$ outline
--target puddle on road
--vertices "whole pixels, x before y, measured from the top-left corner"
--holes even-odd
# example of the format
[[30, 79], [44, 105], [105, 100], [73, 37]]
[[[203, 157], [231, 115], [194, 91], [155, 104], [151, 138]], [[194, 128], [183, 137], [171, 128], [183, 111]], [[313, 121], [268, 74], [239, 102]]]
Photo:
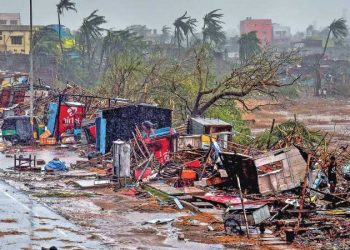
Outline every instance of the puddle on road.
[[[14, 154], [19, 155], [30, 155], [36, 156], [36, 160], [41, 159], [45, 161], [46, 163], [50, 161], [54, 158], [56, 157], [65, 162], [67, 167], [69, 167], [71, 163], [76, 163], [77, 160], [83, 159], [78, 156], [76, 151], [68, 148], [47, 147], [43, 148], [37, 147], [23, 147], [20, 152], [12, 154], [13, 153], [9, 154], [0, 153], [0, 169], [4, 169], [13, 167], [14, 165], [14, 160], [13, 156]], [[6, 156], [8, 155], [12, 157], [10, 157]]]

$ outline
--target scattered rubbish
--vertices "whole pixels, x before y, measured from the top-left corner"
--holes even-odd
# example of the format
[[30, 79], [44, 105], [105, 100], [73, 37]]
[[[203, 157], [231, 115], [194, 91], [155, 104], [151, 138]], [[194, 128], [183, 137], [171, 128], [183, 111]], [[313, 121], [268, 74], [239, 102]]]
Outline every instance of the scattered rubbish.
[[80, 188], [90, 188], [101, 187], [105, 187], [111, 184], [111, 181], [109, 180], [95, 180], [91, 179], [93, 180], [78, 180], [73, 183], [77, 184]]
[[174, 219], [170, 218], [167, 218], [163, 219], [155, 219], [147, 221], [143, 223], [142, 224], [142, 225], [149, 224], [154, 224], [159, 225], [166, 224], [172, 221], [174, 221]]

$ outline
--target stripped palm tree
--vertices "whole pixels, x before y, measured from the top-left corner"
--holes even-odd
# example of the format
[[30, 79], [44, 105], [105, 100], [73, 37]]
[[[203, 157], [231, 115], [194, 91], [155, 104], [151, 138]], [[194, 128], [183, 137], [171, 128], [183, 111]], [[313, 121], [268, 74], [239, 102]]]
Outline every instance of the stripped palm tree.
[[184, 31], [184, 35], [186, 36], [186, 40], [187, 48], [189, 47], [189, 34], [191, 34], [194, 38], [195, 36], [195, 34], [194, 33], [196, 29], [196, 26], [197, 20], [189, 17], [186, 22], [186, 26], [183, 28], [185, 28]]
[[223, 21], [219, 20], [223, 17], [223, 14], [217, 12], [221, 10], [220, 9], [216, 9], [206, 14], [203, 19], [204, 22], [202, 30], [203, 34], [203, 43], [205, 43], [209, 41], [210, 43], [212, 42], [216, 44], [217, 45], [224, 41], [226, 38], [222, 27]]
[[319, 94], [319, 90], [321, 89], [321, 80], [320, 63], [323, 58], [325, 55], [331, 35], [336, 39], [341, 40], [345, 38], [348, 34], [348, 29], [346, 25], [346, 20], [342, 18], [333, 21], [328, 28], [328, 32], [325, 44], [323, 50], [322, 54], [317, 57], [316, 61], [315, 70], [316, 76], [315, 93], [318, 97]]
[[116, 31], [112, 30], [108, 30], [106, 36], [103, 38], [101, 50], [99, 70], [101, 68], [105, 60], [104, 67], [105, 70], [110, 64], [110, 59], [114, 56], [119, 53], [123, 53], [128, 51], [132, 51], [134, 53], [141, 53], [146, 46], [146, 44], [142, 36], [140, 36], [136, 33], [129, 30], [120, 30]]
[[173, 24], [175, 28], [174, 35], [175, 33], [175, 43], [177, 42], [179, 53], [180, 55], [181, 43], [183, 42], [185, 34], [188, 30], [188, 26], [187, 22], [189, 18], [190, 19], [187, 15], [187, 10], [181, 17], [177, 18]]
[[102, 32], [105, 30], [100, 26], [105, 23], [106, 23], [105, 17], [96, 14], [98, 10], [94, 10], [88, 17], [84, 18], [83, 23], [79, 29], [78, 39], [79, 43], [80, 50], [82, 54], [83, 64], [84, 62], [84, 58], [87, 58], [89, 71], [92, 75], [93, 71], [93, 61], [96, 49], [96, 45], [95, 47], [92, 46], [95, 41], [102, 36]]
[[63, 14], [64, 10], [67, 11], [72, 10], [76, 12], [77, 12], [77, 9], [75, 7], [75, 2], [74, 2], [71, 0], [60, 0], [60, 2], [56, 5], [57, 9], [58, 21], [59, 28], [58, 29], [58, 33], [60, 45], [61, 51], [63, 55], [63, 48], [61, 36], [62, 36], [61, 31], [61, 15]]

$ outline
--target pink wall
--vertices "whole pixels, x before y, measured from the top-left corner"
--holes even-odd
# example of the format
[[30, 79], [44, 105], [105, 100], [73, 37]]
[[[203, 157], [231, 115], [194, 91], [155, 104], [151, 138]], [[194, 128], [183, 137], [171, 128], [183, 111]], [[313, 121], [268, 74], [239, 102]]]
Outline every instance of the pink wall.
[[270, 19], [245, 19], [240, 22], [240, 35], [245, 34], [250, 32], [255, 31], [257, 32], [257, 36], [261, 43], [261, 45], [265, 45], [271, 43], [273, 38], [273, 33], [272, 20]]

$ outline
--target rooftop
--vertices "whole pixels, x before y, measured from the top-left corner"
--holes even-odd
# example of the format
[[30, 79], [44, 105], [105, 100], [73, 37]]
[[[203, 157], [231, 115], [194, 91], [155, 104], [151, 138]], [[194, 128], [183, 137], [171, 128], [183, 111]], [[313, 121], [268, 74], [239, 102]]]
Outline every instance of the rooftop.
[[207, 118], [197, 117], [195, 118], [191, 118], [192, 120], [197, 122], [205, 126], [232, 126], [231, 124], [226, 122], [219, 119], [211, 118]]
[[[0, 31], [30, 31], [30, 26], [28, 25], [0, 25]], [[33, 26], [33, 30], [37, 30], [42, 26]]]

